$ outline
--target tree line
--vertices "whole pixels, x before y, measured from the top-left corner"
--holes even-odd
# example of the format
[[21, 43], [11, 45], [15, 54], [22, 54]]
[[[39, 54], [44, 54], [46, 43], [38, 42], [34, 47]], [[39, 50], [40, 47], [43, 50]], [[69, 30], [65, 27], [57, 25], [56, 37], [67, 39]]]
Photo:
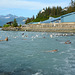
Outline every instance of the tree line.
[[26, 21], [26, 24], [30, 22], [38, 22], [43, 21], [49, 19], [49, 17], [55, 17], [55, 18], [60, 16], [63, 15], [67, 14], [68, 13], [75, 12], [75, 1], [71, 0], [70, 4], [67, 8], [66, 6], [63, 10], [61, 6], [56, 6], [58, 7], [53, 6], [52, 8], [50, 7], [43, 8], [43, 12], [39, 11], [37, 15], [36, 14], [36, 18], [34, 18], [34, 15], [32, 18], [28, 18]]

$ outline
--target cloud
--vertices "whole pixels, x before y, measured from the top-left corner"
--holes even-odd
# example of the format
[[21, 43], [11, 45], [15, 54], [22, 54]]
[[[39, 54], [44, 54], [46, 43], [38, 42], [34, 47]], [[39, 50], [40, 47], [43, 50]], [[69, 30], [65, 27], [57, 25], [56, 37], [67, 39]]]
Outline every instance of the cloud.
[[3, 8], [17, 8], [30, 9], [39, 9], [40, 7], [42, 8], [47, 5], [39, 2], [30, 1], [26, 1], [22, 0], [23, 1], [19, 0], [1, 0], [0, 3], [0, 7]]
[[61, 3], [56, 4], [58, 3], [52, 3], [54, 4], [50, 3], [52, 4], [48, 3], [44, 3], [37, 1], [39, 2], [35, 1], [31, 1], [21, 0], [0, 0], [0, 8], [16, 8], [25, 9], [36, 10], [44, 8], [50, 6], [58, 6], [56, 5], [60, 6], [64, 6], [65, 4], [66, 3], [59, 4]]

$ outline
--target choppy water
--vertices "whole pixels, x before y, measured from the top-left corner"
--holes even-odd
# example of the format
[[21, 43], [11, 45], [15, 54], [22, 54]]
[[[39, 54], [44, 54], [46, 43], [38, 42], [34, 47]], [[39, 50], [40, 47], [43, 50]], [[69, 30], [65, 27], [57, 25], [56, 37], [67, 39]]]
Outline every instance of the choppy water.
[[[0, 75], [75, 75], [75, 36], [56, 36], [58, 35], [65, 34], [63, 33], [55, 33], [39, 32], [26, 32], [22, 31], [24, 32], [18, 31], [19, 32], [13, 31], [0, 31], [0, 40], [2, 40], [6, 38], [7, 36], [9, 40], [10, 41], [4, 41], [0, 42]], [[53, 49], [58, 49], [58, 51], [56, 52], [47, 52], [45, 51], [55, 50]], [[71, 42], [71, 44], [65, 44], [64, 42], [68, 40], [72, 41]], [[24, 34], [24, 35], [21, 34], [25, 33]], [[70, 33], [65, 33], [68, 34]]]

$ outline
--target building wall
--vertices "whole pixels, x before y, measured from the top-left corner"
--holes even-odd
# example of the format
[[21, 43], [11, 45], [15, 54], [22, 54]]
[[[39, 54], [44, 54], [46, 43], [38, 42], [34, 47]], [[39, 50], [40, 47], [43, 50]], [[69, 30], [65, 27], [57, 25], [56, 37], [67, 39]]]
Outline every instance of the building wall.
[[75, 22], [71, 22], [65, 23], [67, 22], [63, 23], [48, 23], [36, 24], [35, 25], [31, 24], [29, 26], [30, 28], [35, 29], [45, 29], [43, 28], [50, 29], [75, 29]]
[[65, 17], [61, 16], [61, 22], [75, 22], [75, 14], [71, 14], [67, 16], [63, 16]]

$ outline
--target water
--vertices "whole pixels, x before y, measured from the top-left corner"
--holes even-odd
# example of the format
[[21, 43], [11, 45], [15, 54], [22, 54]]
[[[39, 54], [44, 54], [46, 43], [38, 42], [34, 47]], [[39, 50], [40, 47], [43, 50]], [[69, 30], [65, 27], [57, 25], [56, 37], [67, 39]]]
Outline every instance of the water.
[[1, 27], [0, 30], [2, 29]]
[[[18, 32], [14, 31], [0, 31], [0, 40], [2, 40], [6, 38], [7, 36], [9, 40], [10, 41], [4, 41], [0, 42], [0, 75], [74, 75], [75, 73], [75, 36], [58, 36], [56, 35], [66, 34], [64, 33], [57, 33], [41, 32], [28, 32], [16, 31]], [[64, 42], [68, 40], [72, 41], [71, 42], [71, 44], [65, 44]], [[46, 51], [55, 50], [53, 49], [58, 49], [58, 51], [56, 52], [48, 52]], [[21, 34], [25, 33], [24, 34], [24, 35]], [[65, 33], [68, 34], [70, 33]]]

